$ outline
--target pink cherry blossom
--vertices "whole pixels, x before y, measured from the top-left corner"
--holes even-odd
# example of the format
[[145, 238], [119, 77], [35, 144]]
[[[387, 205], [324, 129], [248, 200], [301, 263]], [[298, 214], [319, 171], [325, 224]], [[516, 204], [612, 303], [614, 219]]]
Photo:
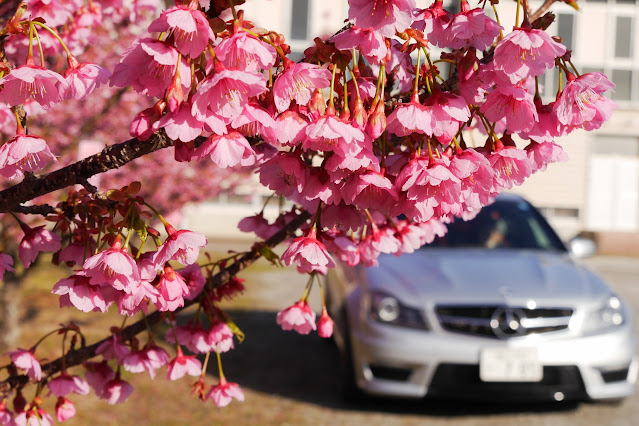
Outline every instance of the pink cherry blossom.
[[57, 163], [57, 160], [50, 150], [45, 140], [35, 135], [17, 134], [12, 138], [0, 147], [0, 174], [8, 179], [24, 178], [24, 172], [34, 172], [40, 170], [46, 166], [47, 159]]
[[28, 99], [33, 99], [46, 109], [61, 101], [60, 90], [64, 89], [68, 84], [64, 77], [57, 73], [40, 66], [35, 65], [32, 58], [26, 64], [11, 70], [7, 75], [0, 79], [0, 86], [4, 86], [0, 93], [0, 102], [5, 102], [11, 106], [15, 106], [23, 103]]
[[81, 395], [87, 395], [90, 391], [90, 386], [85, 380], [78, 376], [73, 375], [69, 375], [65, 372], [62, 372], [59, 376], [49, 381], [47, 385], [52, 394], [58, 397], [64, 397], [70, 393], [75, 393]]
[[123, 343], [121, 338], [118, 334], [114, 333], [111, 338], [103, 342], [96, 350], [96, 355], [102, 355], [104, 360], [108, 360], [117, 359], [118, 364], [122, 364], [125, 357], [129, 355], [130, 351], [129, 347]]
[[102, 390], [98, 395], [99, 398], [106, 400], [109, 404], [113, 405], [125, 402], [132, 393], [134, 389], [128, 382], [120, 379], [119, 374], [116, 374], [115, 378], [108, 381], [103, 385]]
[[2, 280], [4, 276], [5, 272], [9, 271], [11, 272], [15, 272], [15, 269], [13, 267], [13, 258], [9, 255], [0, 252], [0, 280]]
[[202, 366], [199, 360], [196, 359], [195, 356], [187, 356], [183, 354], [181, 349], [178, 346], [176, 357], [169, 363], [168, 368], [167, 376], [169, 380], [177, 380], [183, 377], [187, 374], [193, 376], [199, 376], [202, 372]]
[[27, 375], [32, 379], [37, 381], [41, 380], [42, 376], [42, 372], [40, 364], [38, 360], [34, 356], [32, 351], [19, 349], [8, 354], [11, 360], [16, 367], [27, 371]]
[[393, 37], [396, 31], [401, 32], [410, 26], [412, 22], [412, 13], [416, 6], [414, 0], [350, 0], [349, 17], [359, 28], [371, 28], [378, 31], [383, 37]]
[[311, 99], [311, 96], [316, 89], [321, 89], [330, 86], [331, 72], [314, 64], [304, 63], [295, 63], [288, 61], [285, 66], [285, 70], [278, 77], [275, 81], [273, 88], [273, 92], [276, 108], [281, 112], [288, 109], [290, 104], [291, 100], [295, 100], [298, 105], [307, 105]]
[[611, 116], [612, 112], [617, 106], [614, 102], [603, 96], [604, 92], [614, 89], [615, 85], [603, 74], [596, 72], [584, 74], [578, 77], [568, 74], [568, 82], [562, 91], [554, 105], [554, 110], [560, 123], [573, 129], [583, 127], [587, 130], [597, 129]]
[[164, 42], [150, 38], [144, 38], [135, 41], [124, 53], [120, 63], [116, 65], [110, 80], [110, 86], [123, 87], [131, 85], [136, 92], [153, 97], [163, 97], [165, 91], [170, 85], [179, 66], [179, 71], [184, 92], [188, 93], [191, 85], [190, 70], [185, 58], [178, 61], [179, 55], [178, 51]]
[[185, 55], [196, 58], [205, 50], [210, 41], [215, 41], [215, 36], [207, 19], [203, 12], [199, 10], [199, 4], [192, 2], [187, 6], [177, 5], [169, 9], [162, 11], [161, 16], [151, 23], [148, 29], [149, 32], [167, 32], [173, 36], [173, 41], [180, 52]]
[[407, 104], [400, 105], [388, 116], [387, 123], [387, 130], [392, 133], [398, 136], [407, 136], [413, 133], [425, 134], [431, 136], [434, 134], [434, 129], [435, 125], [431, 109], [419, 103], [416, 93]]
[[240, 115], [250, 98], [262, 94], [266, 89], [266, 81], [263, 75], [252, 72], [229, 69], [225, 69], [222, 67], [211, 77], [203, 81], [193, 97], [193, 103], [192, 110], [194, 115], [199, 119], [204, 119], [208, 116], [208, 111], [214, 112], [220, 116], [227, 119], [233, 119]]
[[187, 300], [192, 300], [196, 298], [202, 291], [206, 282], [206, 280], [199, 265], [195, 263], [190, 265], [189, 265], [184, 268], [177, 271], [184, 279], [187, 287], [189, 290], [189, 294], [184, 297]]
[[315, 320], [316, 316], [305, 300], [300, 300], [295, 304], [279, 312], [276, 319], [277, 324], [281, 326], [283, 330], [293, 330], [301, 334], [309, 334], [311, 330], [315, 330], [316, 328]]
[[412, 26], [417, 29], [423, 32], [428, 41], [442, 48], [447, 47], [450, 42], [450, 33], [449, 28], [454, 18], [453, 14], [443, 8], [443, 0], [435, 0], [432, 5], [425, 9], [416, 12], [415, 17], [415, 21]]
[[76, 412], [75, 405], [71, 401], [64, 397], [59, 397], [56, 403], [55, 410], [57, 422], [63, 422], [76, 416]]
[[84, 263], [83, 270], [87, 277], [90, 277], [90, 283], [107, 286], [111, 286], [117, 290], [122, 290], [128, 293], [132, 291], [134, 285], [140, 281], [140, 276], [138, 268], [134, 259], [123, 249], [119, 236], [115, 241], [112, 246], [87, 259]]
[[282, 255], [281, 260], [288, 266], [295, 262], [299, 272], [306, 273], [317, 271], [321, 273], [325, 273], [327, 268], [335, 268], [334, 261], [326, 249], [325, 245], [316, 239], [317, 232], [315, 228], [311, 228], [311, 230], [304, 236], [296, 238]]
[[432, 95], [428, 97], [424, 103], [425, 106], [430, 108], [432, 112], [432, 122], [434, 125], [432, 135], [436, 137], [438, 141], [445, 144], [450, 142], [459, 130], [461, 124], [470, 118], [470, 111], [466, 102], [462, 97], [448, 92], [435, 91]]
[[207, 399], [211, 398], [217, 407], [224, 407], [228, 405], [234, 397], [239, 401], [244, 401], [244, 394], [243, 392], [237, 383], [228, 382], [223, 375], [220, 379], [219, 384], [211, 387], [206, 397]]
[[261, 166], [259, 170], [260, 181], [263, 185], [268, 187], [279, 195], [286, 197], [293, 200], [297, 199], [305, 185], [307, 171], [305, 166], [298, 156], [281, 152]]
[[303, 148], [318, 151], [334, 151], [344, 156], [349, 153], [354, 155], [361, 150], [360, 143], [364, 142], [365, 136], [362, 131], [341, 120], [336, 116], [327, 112], [327, 114], [315, 120], [306, 127], [305, 132], [307, 137], [303, 141]]
[[227, 68], [234, 68], [245, 71], [258, 72], [262, 69], [270, 69], [275, 64], [276, 52], [274, 48], [268, 44], [263, 42], [246, 32], [240, 30], [231, 36], [225, 39], [214, 49], [217, 57], [222, 61]]
[[168, 222], [165, 226], [168, 237], [152, 257], [152, 261], [160, 270], [167, 261], [174, 260], [186, 266], [195, 263], [199, 255], [200, 248], [205, 247], [208, 243], [207, 239], [200, 233], [187, 230], [176, 230]]
[[378, 32], [370, 28], [361, 28], [357, 26], [352, 26], [351, 28], [338, 34], [330, 39], [334, 44], [337, 49], [346, 50], [357, 48], [362, 55], [372, 64], [378, 65], [381, 60], [385, 58], [387, 54], [387, 47], [383, 36]]
[[118, 293], [114, 288], [91, 284], [90, 279], [83, 271], [78, 271], [70, 277], [59, 280], [54, 286], [52, 292], [54, 294], [60, 295], [60, 306], [73, 306], [83, 312], [89, 312], [93, 311], [106, 312], [112, 303], [116, 300]]
[[534, 104], [532, 95], [523, 88], [518, 86], [498, 85], [488, 96], [484, 104], [481, 106], [480, 110], [488, 120], [496, 122], [503, 118], [505, 119], [508, 130], [513, 133], [529, 131], [538, 119], [537, 110]]
[[517, 148], [513, 146], [504, 146], [499, 142], [495, 151], [488, 155], [488, 159], [495, 172], [494, 179], [494, 186], [500, 189], [510, 189], [515, 185], [521, 185], [528, 176], [532, 175], [532, 167], [527, 155], [526, 151]]
[[483, 9], [479, 8], [471, 9], [467, 0], [461, 0], [461, 12], [454, 17], [448, 28], [448, 47], [454, 49], [473, 47], [478, 50], [482, 51], [492, 44], [502, 28], [496, 21], [487, 16]]
[[180, 274], [174, 271], [168, 264], [164, 269], [159, 281], [159, 294], [155, 303], [159, 311], [174, 311], [179, 307], [184, 306], [184, 296], [188, 296], [189, 290], [184, 280]]
[[265, 109], [256, 104], [247, 104], [241, 114], [233, 120], [230, 124], [232, 128], [237, 129], [245, 136], [250, 137], [260, 136], [264, 134], [268, 134], [270, 130], [276, 128], [276, 122]]
[[65, 72], [64, 77], [68, 84], [67, 86], [61, 88], [60, 96], [64, 99], [69, 99], [73, 98], [80, 100], [91, 94], [99, 86], [108, 83], [111, 73], [107, 70], [96, 64], [86, 63], [80, 63], [72, 56], [68, 58], [69, 66]]
[[561, 146], [551, 141], [539, 143], [532, 141], [529, 145], [524, 148], [528, 155], [532, 168], [532, 172], [542, 171], [546, 170], [548, 164], [556, 162], [568, 161], [568, 156], [564, 151]]
[[350, 176], [341, 189], [341, 192], [345, 202], [357, 206], [361, 209], [377, 209], [384, 212], [390, 212], [395, 205], [398, 199], [397, 193], [393, 185], [389, 179], [381, 173], [370, 169], [365, 169]]
[[25, 224], [20, 223], [22, 230], [25, 234], [20, 243], [18, 250], [19, 256], [25, 268], [28, 268], [37, 257], [40, 252], [55, 252], [61, 249], [61, 237], [45, 229], [45, 225], [32, 228]]
[[256, 160], [256, 155], [250, 144], [242, 134], [236, 131], [223, 135], [214, 135], [208, 138], [196, 151], [196, 157], [199, 159], [209, 156], [211, 160], [221, 168], [225, 168], [239, 166], [249, 166], [255, 164]]
[[563, 56], [566, 52], [565, 46], [553, 40], [545, 31], [529, 28], [516, 28], [497, 43], [494, 52], [494, 69], [503, 73], [514, 84], [525, 78], [537, 76], [554, 67], [556, 57]]
[[276, 137], [278, 142], [285, 146], [294, 146], [303, 141], [306, 135], [305, 129], [309, 122], [296, 112], [291, 110], [286, 110], [276, 118]]
[[181, 104], [179, 109], [175, 112], [169, 112], [160, 118], [156, 125], [152, 127], [152, 130], [157, 130], [156, 128], [163, 128], [169, 138], [173, 140], [178, 140], [184, 142], [188, 142], [192, 141], [196, 138], [203, 132], [204, 122], [195, 117], [192, 113], [192, 104], [186, 101]]
[[477, 210], [485, 205], [489, 204], [493, 190], [494, 171], [490, 163], [486, 157], [472, 148], [468, 148], [458, 153], [452, 157], [450, 171], [461, 180], [461, 196], [464, 210], [469, 211]]
[[39, 407], [35, 408], [19, 413], [14, 419], [14, 424], [17, 426], [53, 426], [54, 422], [53, 418], [43, 409]]
[[317, 322], [317, 329], [319, 337], [325, 338], [329, 338], [333, 335], [334, 322], [330, 317], [325, 306], [322, 310], [320, 317]]
[[108, 365], [107, 361], [100, 362], [86, 362], [82, 365], [86, 368], [85, 379], [98, 396], [102, 393], [105, 384], [115, 377], [115, 373]]

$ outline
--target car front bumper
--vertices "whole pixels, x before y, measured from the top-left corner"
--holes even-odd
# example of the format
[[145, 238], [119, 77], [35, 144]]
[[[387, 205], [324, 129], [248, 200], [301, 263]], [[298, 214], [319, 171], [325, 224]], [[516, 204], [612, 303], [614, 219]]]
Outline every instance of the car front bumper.
[[[635, 340], [633, 326], [623, 325], [612, 332], [585, 337], [575, 336], [568, 331], [532, 335], [503, 340], [446, 332], [441, 330], [429, 331], [409, 329], [356, 319], [350, 326], [350, 342], [357, 385], [365, 392], [372, 395], [415, 398], [434, 395], [447, 397], [556, 400], [583, 399], [619, 399], [634, 393], [639, 365], [635, 353]], [[483, 382], [479, 375], [480, 353], [485, 349], [535, 348], [543, 368], [543, 376], [540, 382]]]

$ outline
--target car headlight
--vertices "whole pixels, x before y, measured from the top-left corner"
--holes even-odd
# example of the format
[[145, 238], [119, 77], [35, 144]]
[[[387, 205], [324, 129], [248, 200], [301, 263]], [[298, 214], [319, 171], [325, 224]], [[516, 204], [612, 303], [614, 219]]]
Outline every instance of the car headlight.
[[421, 312], [417, 309], [406, 306], [400, 303], [398, 299], [385, 293], [379, 292], [375, 292], [371, 294], [370, 313], [370, 317], [374, 320], [381, 323], [406, 327], [424, 329], [429, 329]]
[[625, 311], [622, 301], [615, 295], [611, 295], [606, 298], [602, 304], [594, 310], [587, 312], [585, 317], [583, 329], [583, 334], [593, 334], [603, 332], [621, 325], [625, 323]]

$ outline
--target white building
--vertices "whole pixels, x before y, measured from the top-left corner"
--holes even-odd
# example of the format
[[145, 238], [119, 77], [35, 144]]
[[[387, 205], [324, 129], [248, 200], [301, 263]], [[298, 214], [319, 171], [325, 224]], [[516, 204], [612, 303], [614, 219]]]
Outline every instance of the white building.
[[[583, 231], [594, 231], [600, 239], [600, 250], [639, 253], [639, 6], [635, 0], [590, 0], [579, 2], [582, 11], [577, 11], [558, 1], [551, 9], [558, 17], [550, 28], [551, 33], [562, 37], [566, 46], [573, 51], [573, 62], [581, 72], [602, 71], [614, 81], [618, 88], [610, 96], [620, 105], [610, 121], [597, 132], [577, 131], [559, 141], [570, 157], [569, 162], [551, 165], [547, 171], [533, 176], [522, 187], [515, 190], [528, 198], [543, 211], [565, 239]], [[312, 45], [314, 36], [327, 37], [342, 27], [347, 16], [348, 5], [345, 0], [249, 0], [242, 6], [246, 11], [245, 17], [263, 27], [280, 32], [285, 36], [294, 53], [299, 54]], [[514, 26], [516, 3], [501, 2], [498, 8], [502, 25], [507, 29]], [[555, 96], [557, 85], [557, 72], [548, 72], [545, 81], [546, 95]], [[426, 7], [431, 0], [416, 0], [421, 7]], [[533, 10], [542, 2], [531, 2]], [[478, 3], [471, 0], [471, 7]]]

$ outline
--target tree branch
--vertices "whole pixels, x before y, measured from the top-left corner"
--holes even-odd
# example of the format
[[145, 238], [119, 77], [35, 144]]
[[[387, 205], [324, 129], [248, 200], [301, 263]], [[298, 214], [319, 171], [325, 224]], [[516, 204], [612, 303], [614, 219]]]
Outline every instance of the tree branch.
[[549, 9], [551, 5], [555, 3], [558, 0], [546, 0], [533, 14], [529, 16], [529, 22], [533, 22], [540, 17]]
[[[212, 288], [216, 288], [227, 282], [238, 273], [245, 269], [261, 257], [261, 248], [265, 245], [269, 247], [274, 247], [290, 236], [312, 216], [306, 211], [302, 211], [298, 216], [264, 243], [255, 244], [250, 251], [241, 257], [231, 265], [223, 269], [212, 278]], [[50, 376], [62, 370], [63, 360], [67, 368], [79, 365], [95, 356], [97, 348], [112, 337], [110, 336], [89, 346], [67, 352], [65, 356], [61, 357], [42, 366], [43, 377]], [[128, 340], [147, 329], [147, 321], [150, 327], [160, 322], [164, 317], [164, 312], [157, 311], [143, 319], [120, 330], [120, 335], [124, 340]], [[27, 375], [12, 375], [0, 383], [0, 396], [5, 396], [15, 389], [23, 387], [31, 381]], [[173, 313], [177, 313], [198, 302], [197, 298], [191, 301], [185, 301], [185, 305]]]
[[[27, 179], [0, 192], [0, 214], [12, 211], [20, 204], [31, 200], [35, 198], [72, 185], [84, 183], [90, 177], [122, 166], [138, 158], [150, 153], [173, 145], [173, 141], [166, 137], [163, 132], [158, 132], [146, 141], [141, 141], [136, 138], [114, 145], [106, 147], [99, 153], [48, 174]], [[196, 140], [196, 144], [201, 143], [206, 138], [200, 137]]]

